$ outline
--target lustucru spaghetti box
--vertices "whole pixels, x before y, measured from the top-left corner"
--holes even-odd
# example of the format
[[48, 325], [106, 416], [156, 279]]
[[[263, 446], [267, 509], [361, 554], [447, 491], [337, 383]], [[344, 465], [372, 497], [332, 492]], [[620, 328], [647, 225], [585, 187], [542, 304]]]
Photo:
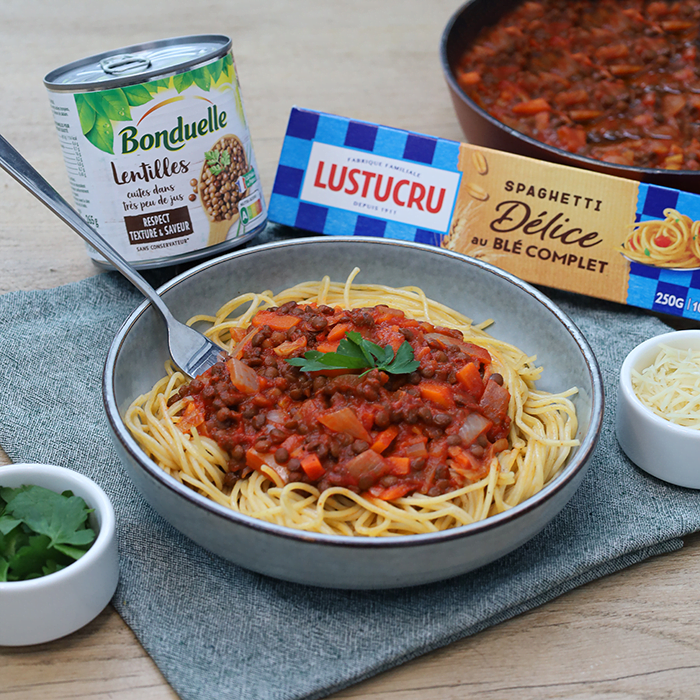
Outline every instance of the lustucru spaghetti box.
[[555, 164], [471, 145], [295, 107], [291, 113], [269, 205], [269, 220], [323, 234], [375, 236], [419, 242], [449, 249], [487, 262], [534, 283], [692, 319], [700, 319], [700, 241], [697, 233], [700, 223], [700, 196], [689, 193]]

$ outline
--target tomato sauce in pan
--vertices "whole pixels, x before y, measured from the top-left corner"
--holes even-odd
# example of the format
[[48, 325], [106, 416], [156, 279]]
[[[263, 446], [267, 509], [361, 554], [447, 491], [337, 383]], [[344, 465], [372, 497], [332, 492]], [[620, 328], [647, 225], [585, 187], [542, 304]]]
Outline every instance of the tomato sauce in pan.
[[698, 58], [699, 0], [681, 0], [674, 2], [631, 0], [528, 0], [504, 15], [496, 25], [484, 29], [463, 55], [457, 73], [458, 84], [482, 108], [504, 124], [551, 146], [601, 161], [623, 165], [674, 170], [700, 170], [700, 77]]

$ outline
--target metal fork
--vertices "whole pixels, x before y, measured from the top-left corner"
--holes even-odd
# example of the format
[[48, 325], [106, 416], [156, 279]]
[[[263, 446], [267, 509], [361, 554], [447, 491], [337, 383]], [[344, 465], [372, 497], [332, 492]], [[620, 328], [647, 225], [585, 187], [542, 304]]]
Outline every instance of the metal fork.
[[43, 203], [78, 234], [98, 251], [142, 293], [160, 313], [164, 319], [167, 329], [169, 353], [176, 366], [188, 377], [193, 378], [207, 369], [217, 362], [224, 350], [198, 331], [176, 320], [162, 299], [151, 285], [65, 201], [63, 197], [0, 135], [0, 166]]

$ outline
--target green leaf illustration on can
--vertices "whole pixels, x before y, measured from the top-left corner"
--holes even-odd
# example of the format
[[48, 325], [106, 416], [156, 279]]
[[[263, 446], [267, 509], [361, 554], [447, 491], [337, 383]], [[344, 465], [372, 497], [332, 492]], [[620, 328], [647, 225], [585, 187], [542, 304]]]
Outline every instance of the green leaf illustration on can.
[[121, 88], [93, 93], [86, 93], [85, 98], [97, 113], [102, 115], [112, 121], [131, 121], [129, 101]]
[[110, 154], [114, 154], [113, 143], [113, 130], [111, 121], [100, 114], [96, 114], [94, 125], [85, 136], [95, 147]]
[[122, 89], [130, 106], [134, 107], [142, 105], [152, 100], [153, 98], [149, 90], [143, 85], [135, 85], [131, 86], [127, 86]]
[[235, 72], [232, 54], [227, 54], [223, 59], [223, 71], [229, 81], [233, 82], [235, 76]]
[[221, 60], [215, 62], [208, 67], [211, 78], [212, 85], [216, 84], [221, 76], [223, 69], [224, 59], [219, 59]]
[[76, 105], [83, 135], [89, 133], [94, 126], [96, 115], [95, 111], [82, 94], [76, 94], [75, 99]]
[[188, 88], [193, 84], [194, 80], [192, 72], [185, 72], [187, 73], [182, 73], [173, 77], [173, 84], [178, 93], [181, 93]]
[[201, 89], [208, 92], [210, 88], [211, 76], [207, 67], [208, 66], [203, 66], [203, 67], [195, 69], [191, 72], [195, 83]]

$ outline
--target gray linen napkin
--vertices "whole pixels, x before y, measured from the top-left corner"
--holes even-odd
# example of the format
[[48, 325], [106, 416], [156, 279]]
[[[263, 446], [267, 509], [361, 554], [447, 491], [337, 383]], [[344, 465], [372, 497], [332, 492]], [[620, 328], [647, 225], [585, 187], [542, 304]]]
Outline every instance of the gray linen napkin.
[[575, 587], [655, 555], [682, 547], [681, 537], [700, 528], [699, 495], [694, 491], [669, 486], [640, 472], [622, 455], [613, 433], [617, 375], [625, 355], [635, 344], [669, 329], [655, 317], [630, 308], [557, 292], [550, 293], [586, 334], [602, 366], [607, 394], [607, 408], [600, 445], [584, 483], [566, 509], [535, 539], [495, 563], [452, 580], [415, 588], [378, 592], [347, 592], [306, 587], [273, 580], [229, 564], [187, 540], [150, 509], [125, 475], [109, 439], [101, 401], [101, 372], [109, 343], [123, 320], [142, 299], [117, 273], [105, 273], [77, 283], [47, 291], [10, 293], [0, 297], [0, 443], [13, 461], [48, 462], [70, 467], [96, 480], [111, 497], [117, 513], [121, 576], [113, 603], [182, 700], [319, 698], [542, 604]]

